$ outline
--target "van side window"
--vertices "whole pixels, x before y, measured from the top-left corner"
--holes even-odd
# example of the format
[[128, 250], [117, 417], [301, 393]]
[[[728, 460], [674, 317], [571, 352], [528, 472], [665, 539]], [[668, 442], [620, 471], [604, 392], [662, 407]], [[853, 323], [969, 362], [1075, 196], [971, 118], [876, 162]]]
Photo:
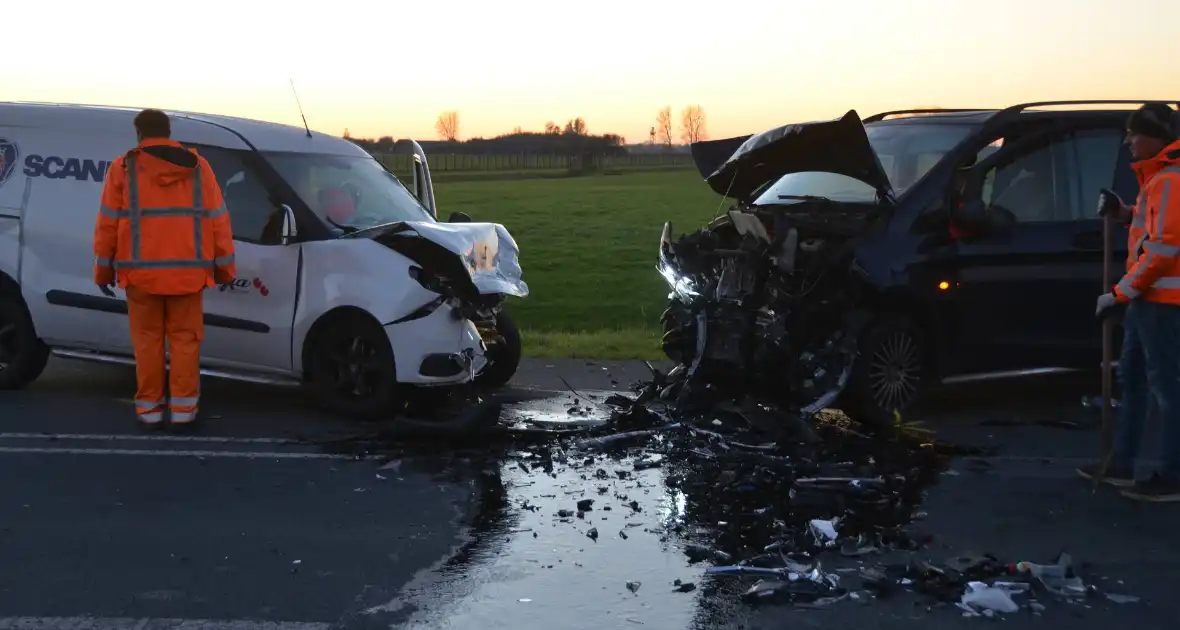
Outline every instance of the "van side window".
[[[1116, 168], [1123, 167], [1135, 182], [1129, 165], [1121, 164], [1120, 155], [1123, 136], [1123, 130], [1116, 128], [1082, 130], [1071, 135], [1071, 144], [1076, 152], [1077, 168], [1075, 190], [1078, 197], [1074, 200], [1075, 220], [1090, 220], [1097, 219], [1095, 205], [1100, 190], [1104, 188], [1117, 188], [1116, 183], [1118, 179]], [[1132, 203], [1135, 194], [1131, 194], [1125, 201]], [[1122, 195], [1123, 191], [1116, 191]]]
[[990, 206], [1002, 207], [1015, 215], [1019, 223], [1045, 222], [1071, 220], [1073, 214], [1068, 203], [1068, 195], [1061, 180], [1059, 167], [1062, 143], [1045, 141], [996, 164], [985, 176], [983, 201]]
[[240, 152], [224, 148], [198, 145], [194, 147], [209, 163], [215, 174], [229, 212], [235, 240], [260, 244], [278, 244], [267, 229], [277, 209], [262, 179], [240, 154]]

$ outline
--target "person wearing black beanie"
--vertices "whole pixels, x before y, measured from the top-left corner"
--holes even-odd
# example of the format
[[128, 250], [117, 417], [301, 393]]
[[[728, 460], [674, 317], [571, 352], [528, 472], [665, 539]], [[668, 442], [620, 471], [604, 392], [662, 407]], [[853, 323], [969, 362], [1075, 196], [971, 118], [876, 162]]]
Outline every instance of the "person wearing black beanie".
[[[1107, 483], [1125, 488], [1121, 494], [1137, 501], [1180, 502], [1180, 359], [1180, 257], [1180, 115], [1164, 103], [1148, 103], [1128, 116], [1126, 142], [1133, 159], [1132, 166], [1139, 181], [1140, 191], [1130, 225], [1131, 244], [1125, 274], [1112, 291], [1098, 298], [1096, 312], [1099, 316], [1117, 304], [1128, 304], [1123, 317], [1124, 336], [1118, 368], [1123, 393], [1113, 455], [1104, 477]], [[1136, 480], [1134, 468], [1150, 405], [1155, 401], [1163, 429], [1160, 444], [1161, 469], [1146, 479]], [[1077, 474], [1090, 479], [1098, 474], [1102, 464], [1080, 466]]]

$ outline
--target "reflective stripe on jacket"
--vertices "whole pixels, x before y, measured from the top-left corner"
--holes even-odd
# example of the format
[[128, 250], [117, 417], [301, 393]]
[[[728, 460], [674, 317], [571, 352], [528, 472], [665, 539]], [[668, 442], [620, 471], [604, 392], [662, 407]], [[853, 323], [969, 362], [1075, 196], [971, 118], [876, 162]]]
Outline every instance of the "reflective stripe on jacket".
[[1135, 164], [1137, 174], [1147, 181], [1142, 185], [1132, 226], [1138, 221], [1141, 231], [1130, 244], [1129, 261], [1133, 260], [1124, 276], [1113, 289], [1120, 302], [1140, 298], [1148, 301], [1180, 305], [1180, 140], [1168, 146], [1156, 157]]
[[232, 280], [236, 271], [231, 227], [220, 189], [209, 163], [195, 151], [170, 140], [150, 138], [131, 151], [113, 161], [107, 173], [95, 229], [94, 247], [96, 284], [110, 284], [117, 277], [120, 288], [131, 284], [148, 293], [164, 295], [188, 294]]

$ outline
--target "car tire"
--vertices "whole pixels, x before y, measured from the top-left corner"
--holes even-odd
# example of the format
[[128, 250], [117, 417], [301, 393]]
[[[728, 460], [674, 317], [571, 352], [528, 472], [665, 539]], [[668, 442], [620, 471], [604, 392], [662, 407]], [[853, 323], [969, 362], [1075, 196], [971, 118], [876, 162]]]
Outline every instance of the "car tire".
[[310, 387], [321, 407], [328, 411], [356, 419], [369, 421], [390, 418], [403, 408], [402, 388], [397, 381], [394, 354], [384, 329], [373, 318], [357, 313], [345, 313], [318, 327], [309, 355]]
[[46, 367], [50, 350], [38, 337], [26, 305], [19, 291], [10, 286], [0, 287], [0, 390], [11, 390], [22, 389], [37, 379]]
[[511, 381], [518, 369], [522, 356], [522, 341], [516, 324], [508, 314], [502, 311], [497, 314], [496, 323], [497, 332], [501, 335], [502, 341], [498, 342], [489, 348], [487, 356], [489, 363], [476, 377], [475, 384], [482, 387], [501, 387]]
[[846, 413], [854, 420], [870, 426], [883, 427], [893, 424], [909, 410], [924, 392], [925, 355], [921, 331], [910, 319], [899, 315], [886, 315], [870, 325], [860, 339], [858, 355], [841, 405]]

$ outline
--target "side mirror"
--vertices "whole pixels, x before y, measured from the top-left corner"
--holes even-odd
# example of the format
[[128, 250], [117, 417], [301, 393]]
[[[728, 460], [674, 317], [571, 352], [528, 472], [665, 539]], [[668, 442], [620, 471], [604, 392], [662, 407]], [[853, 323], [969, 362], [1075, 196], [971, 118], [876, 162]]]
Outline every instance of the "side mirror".
[[448, 223], [468, 223], [472, 222], [472, 218], [467, 214], [463, 212], [455, 211], [457, 212], [452, 212], [448, 219]]
[[279, 209], [283, 214], [280, 232], [280, 241], [282, 245], [288, 245], [294, 242], [298, 235], [296, 220], [294, 212], [290, 206], [286, 204], [282, 204]]

